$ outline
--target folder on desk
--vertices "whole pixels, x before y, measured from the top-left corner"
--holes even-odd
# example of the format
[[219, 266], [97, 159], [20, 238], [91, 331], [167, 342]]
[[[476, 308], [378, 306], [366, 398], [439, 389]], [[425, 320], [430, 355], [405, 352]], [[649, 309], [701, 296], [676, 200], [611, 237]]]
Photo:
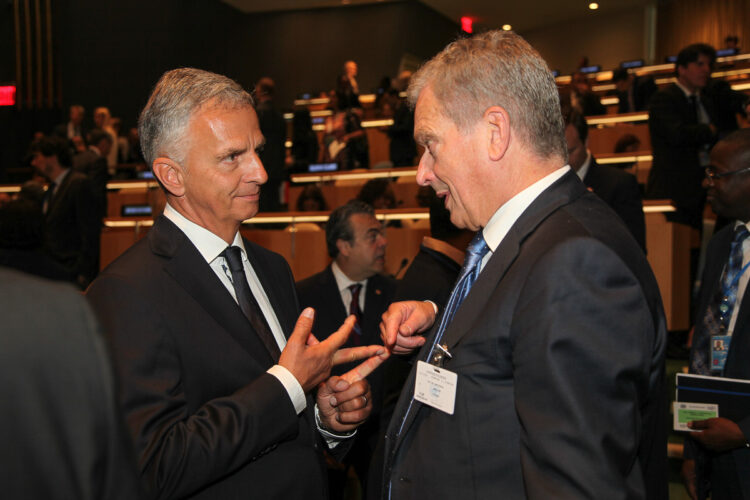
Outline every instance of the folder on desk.
[[678, 373], [676, 377], [676, 400], [680, 402], [707, 403], [717, 404], [719, 408], [719, 416], [736, 422], [750, 416], [750, 380], [737, 379]]

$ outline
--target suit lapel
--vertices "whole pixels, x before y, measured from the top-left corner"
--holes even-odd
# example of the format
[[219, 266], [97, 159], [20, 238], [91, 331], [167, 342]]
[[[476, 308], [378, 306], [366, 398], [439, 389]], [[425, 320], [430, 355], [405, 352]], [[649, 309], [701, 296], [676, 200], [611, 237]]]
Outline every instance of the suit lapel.
[[387, 299], [382, 286], [382, 279], [380, 275], [375, 275], [368, 279], [367, 289], [365, 299], [365, 308], [362, 328], [363, 334], [363, 345], [380, 343], [379, 330], [380, 315], [375, 313], [375, 311], [385, 311], [385, 303]]
[[170, 221], [161, 215], [148, 235], [153, 252], [168, 258], [164, 267], [166, 272], [189, 294], [194, 298], [197, 304], [201, 307], [257, 361], [266, 369], [274, 363], [267, 350], [230, 294], [188, 238]]
[[72, 167], [65, 176], [61, 183], [57, 188], [57, 191], [53, 194], [49, 200], [46, 213], [47, 218], [54, 214], [57, 207], [62, 199], [64, 199], [66, 193], [69, 188], [71, 180], [74, 174]]

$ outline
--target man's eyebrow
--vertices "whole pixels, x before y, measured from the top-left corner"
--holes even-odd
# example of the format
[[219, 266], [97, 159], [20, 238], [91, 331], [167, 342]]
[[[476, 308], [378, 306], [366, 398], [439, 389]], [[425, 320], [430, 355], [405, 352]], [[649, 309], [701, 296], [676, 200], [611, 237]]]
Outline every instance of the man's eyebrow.
[[428, 130], [418, 130], [415, 134], [415, 141], [420, 144], [426, 144], [429, 142], [436, 140], [436, 135], [432, 131]]
[[230, 147], [220, 151], [216, 156], [217, 160], [221, 160], [230, 156], [235, 155], [239, 156], [243, 154], [247, 151], [247, 147], [238, 148]]

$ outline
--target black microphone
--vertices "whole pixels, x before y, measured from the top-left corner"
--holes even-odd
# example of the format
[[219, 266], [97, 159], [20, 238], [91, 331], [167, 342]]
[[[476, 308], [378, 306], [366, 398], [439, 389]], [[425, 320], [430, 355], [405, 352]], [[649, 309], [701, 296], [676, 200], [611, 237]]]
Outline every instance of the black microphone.
[[403, 258], [397, 271], [392, 276], [394, 279], [398, 279], [399, 274], [404, 270], [407, 265], [409, 261], [409, 259], [407, 258]]

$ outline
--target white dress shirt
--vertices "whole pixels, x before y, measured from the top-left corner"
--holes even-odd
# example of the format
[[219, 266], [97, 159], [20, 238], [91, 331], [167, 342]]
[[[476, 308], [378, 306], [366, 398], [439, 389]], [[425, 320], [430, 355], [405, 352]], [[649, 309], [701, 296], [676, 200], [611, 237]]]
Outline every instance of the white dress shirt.
[[363, 314], [365, 310], [365, 296], [367, 287], [368, 279], [359, 282], [351, 280], [341, 269], [335, 261], [331, 265], [332, 270], [342, 302], [348, 315], [349, 314], [352, 297], [352, 293], [348, 286], [356, 284], [362, 285], [358, 300], [360, 310]]
[[[228, 246], [225, 241], [210, 231], [192, 222], [167, 204], [164, 210], [164, 216], [176, 225], [194, 245], [236, 302], [237, 300], [228, 266], [224, 257], [220, 255]], [[286, 344], [286, 338], [265, 292], [247, 256], [242, 238], [238, 231], [232, 244], [241, 248], [244, 269], [250, 289], [257, 301], [279, 347], [282, 352]], [[287, 369], [280, 365], [274, 365], [266, 371], [276, 377], [282, 384], [287, 391], [297, 413], [301, 413], [306, 407], [307, 403], [303, 389], [294, 376]]]

